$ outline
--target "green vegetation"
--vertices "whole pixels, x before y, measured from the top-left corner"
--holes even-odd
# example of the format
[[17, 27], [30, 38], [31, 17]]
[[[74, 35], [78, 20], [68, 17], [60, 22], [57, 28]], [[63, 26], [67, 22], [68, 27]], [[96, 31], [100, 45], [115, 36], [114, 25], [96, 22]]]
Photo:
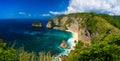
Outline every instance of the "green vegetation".
[[36, 21], [32, 23], [32, 26], [38, 27], [42, 27], [42, 26], [41, 22], [37, 21]]
[[0, 43], [0, 61], [17, 61], [18, 60], [17, 57], [18, 59], [16, 52], [16, 50], [11, 47], [8, 47], [6, 43]]
[[51, 56], [50, 52], [47, 53], [43, 52], [39, 52], [39, 56], [38, 54], [37, 56], [35, 52], [30, 52], [32, 53], [25, 51], [24, 52], [24, 48], [20, 48], [17, 53], [18, 53], [18, 55], [19, 59], [18, 57], [19, 61], [52, 61], [53, 57]]
[[[39, 54], [37, 54], [34, 52], [28, 52], [23, 49], [25, 48], [21, 48], [17, 50], [16, 50], [12, 47], [8, 47], [6, 43], [1, 42], [0, 45], [0, 61], [52, 61], [52, 59], [56, 60], [55, 61], [59, 60], [59, 56], [58, 58], [56, 58], [52, 56], [51, 56], [50, 52], [47, 53], [43, 52], [39, 52]], [[54, 59], [54, 58], [55, 58], [56, 59]]]
[[[120, 50], [120, 16], [112, 16], [105, 14], [98, 14], [91, 12], [93, 13], [75, 13], [67, 15], [68, 19], [69, 18], [66, 22], [64, 26], [64, 27], [62, 25], [62, 28], [65, 28], [66, 29], [65, 25], [69, 25], [72, 26], [71, 23], [77, 24], [75, 23], [78, 22], [78, 26], [79, 30], [78, 31], [81, 29], [85, 29], [90, 31], [92, 35], [91, 38], [91, 42], [86, 44], [82, 43], [85, 41], [81, 42], [80, 40], [76, 46], [75, 50], [71, 51], [71, 53], [67, 56], [62, 56], [62, 60], [65, 61], [120, 61], [120, 52], [119, 54]], [[80, 20], [81, 19], [83, 20]], [[75, 21], [72, 21], [73, 20]]]
[[67, 24], [72, 23], [75, 21], [71, 19], [66, 22]]
[[38, 54], [37, 56], [35, 52], [30, 52], [24, 51], [24, 48], [20, 48], [19, 50], [16, 50], [11, 47], [7, 47], [6, 44], [7, 43], [0, 43], [0, 61], [52, 61], [52, 59], [57, 60], [59, 59], [55, 58], [57, 59], [53, 59], [56, 57], [52, 57], [49, 51], [48, 53], [43, 52], [39, 52], [39, 56]]
[[[113, 18], [113, 20], [110, 20], [113, 21], [114, 25], [120, 29], [120, 16], [112, 16]], [[110, 22], [111, 21], [109, 21], [109, 22]]]
[[[77, 44], [77, 46], [83, 46], [81, 47], [75, 47], [77, 48], [73, 51], [70, 51], [72, 52], [68, 55], [68, 59], [70, 59], [67, 61], [119, 61], [120, 59], [120, 46], [119, 46], [112, 42], [113, 43], [109, 42], [104, 41], [100, 42], [99, 42], [91, 45], [87, 47], [84, 47], [82, 43], [81, 45], [82, 42]], [[117, 40], [117, 42], [120, 41], [120, 40]]]
[[33, 21], [33, 25], [39, 25], [41, 23], [39, 21], [35, 21], [34, 23]]
[[64, 25], [61, 27], [66, 30], [68, 28], [66, 27], [68, 26]]

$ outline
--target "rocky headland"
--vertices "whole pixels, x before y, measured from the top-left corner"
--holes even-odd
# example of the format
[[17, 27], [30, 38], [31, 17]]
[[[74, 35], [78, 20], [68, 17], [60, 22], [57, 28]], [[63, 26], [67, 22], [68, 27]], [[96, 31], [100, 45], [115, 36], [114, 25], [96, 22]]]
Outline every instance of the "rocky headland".
[[[111, 16], [102, 14], [88, 13], [74, 13], [76, 14], [72, 14], [64, 15], [56, 16], [56, 17], [48, 21], [47, 26], [45, 27], [49, 28], [63, 30], [67, 31], [72, 32], [73, 36], [73, 43], [74, 46], [72, 47], [76, 47], [75, 46], [78, 41], [78, 40], [83, 42], [84, 43], [84, 47], [87, 47], [88, 44], [92, 42], [100, 41], [100, 38], [98, 37], [103, 37], [103, 34], [109, 35], [107, 33], [113, 34], [113, 33], [118, 35], [120, 32], [120, 30], [111, 23], [109, 22], [111, 21], [108, 21], [113, 19], [108, 19], [105, 17], [109, 17]], [[75, 42], [76, 40], [76, 43], [74, 43]]]

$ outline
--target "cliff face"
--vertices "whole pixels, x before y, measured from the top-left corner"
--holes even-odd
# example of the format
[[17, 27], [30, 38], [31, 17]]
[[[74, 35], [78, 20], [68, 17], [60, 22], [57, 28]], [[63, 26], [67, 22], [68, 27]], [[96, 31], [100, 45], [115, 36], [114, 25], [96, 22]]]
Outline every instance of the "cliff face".
[[99, 38], [102, 38], [111, 34], [114, 34], [119, 35], [120, 38], [120, 30], [112, 24], [110, 23], [109, 22], [106, 18], [107, 17], [111, 17], [107, 15], [108, 16], [104, 15], [91, 13], [77, 13], [75, 14], [71, 14], [62, 16], [58, 16], [53, 19], [52, 18], [52, 23], [48, 22], [48, 25], [52, 24], [51, 28], [52, 27], [53, 28], [57, 26], [61, 27], [60, 28], [60, 29], [65, 30], [69, 30], [73, 32], [77, 33], [78, 40], [80, 40], [84, 42], [85, 43], [91, 42], [91, 40], [94, 41], [98, 41], [102, 40]]

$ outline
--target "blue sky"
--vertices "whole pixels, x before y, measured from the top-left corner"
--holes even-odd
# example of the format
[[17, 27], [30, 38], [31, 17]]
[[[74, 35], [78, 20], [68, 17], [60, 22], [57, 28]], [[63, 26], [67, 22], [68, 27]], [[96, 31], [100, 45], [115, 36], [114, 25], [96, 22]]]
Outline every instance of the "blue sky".
[[69, 2], [69, 0], [0, 0], [0, 19], [4, 19], [5, 17], [5, 19], [10, 18], [41, 18], [45, 17], [54, 16], [48, 12], [53, 11], [58, 11], [58, 12], [66, 10]]
[[21, 18], [32, 18], [36, 19], [34, 18], [38, 19], [50, 17], [57, 15], [64, 14], [74, 13], [81, 12], [92, 12], [103, 13], [111, 15], [120, 15], [120, 0], [0, 0], [0, 19]]

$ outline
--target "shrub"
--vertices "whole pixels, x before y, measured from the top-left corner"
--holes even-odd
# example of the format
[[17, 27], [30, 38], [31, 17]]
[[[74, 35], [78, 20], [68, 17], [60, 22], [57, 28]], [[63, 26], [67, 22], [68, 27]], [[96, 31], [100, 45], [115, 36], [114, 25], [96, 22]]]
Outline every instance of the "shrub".
[[18, 59], [16, 52], [16, 50], [11, 47], [7, 47], [6, 43], [0, 43], [0, 61], [17, 61], [17, 57]]

